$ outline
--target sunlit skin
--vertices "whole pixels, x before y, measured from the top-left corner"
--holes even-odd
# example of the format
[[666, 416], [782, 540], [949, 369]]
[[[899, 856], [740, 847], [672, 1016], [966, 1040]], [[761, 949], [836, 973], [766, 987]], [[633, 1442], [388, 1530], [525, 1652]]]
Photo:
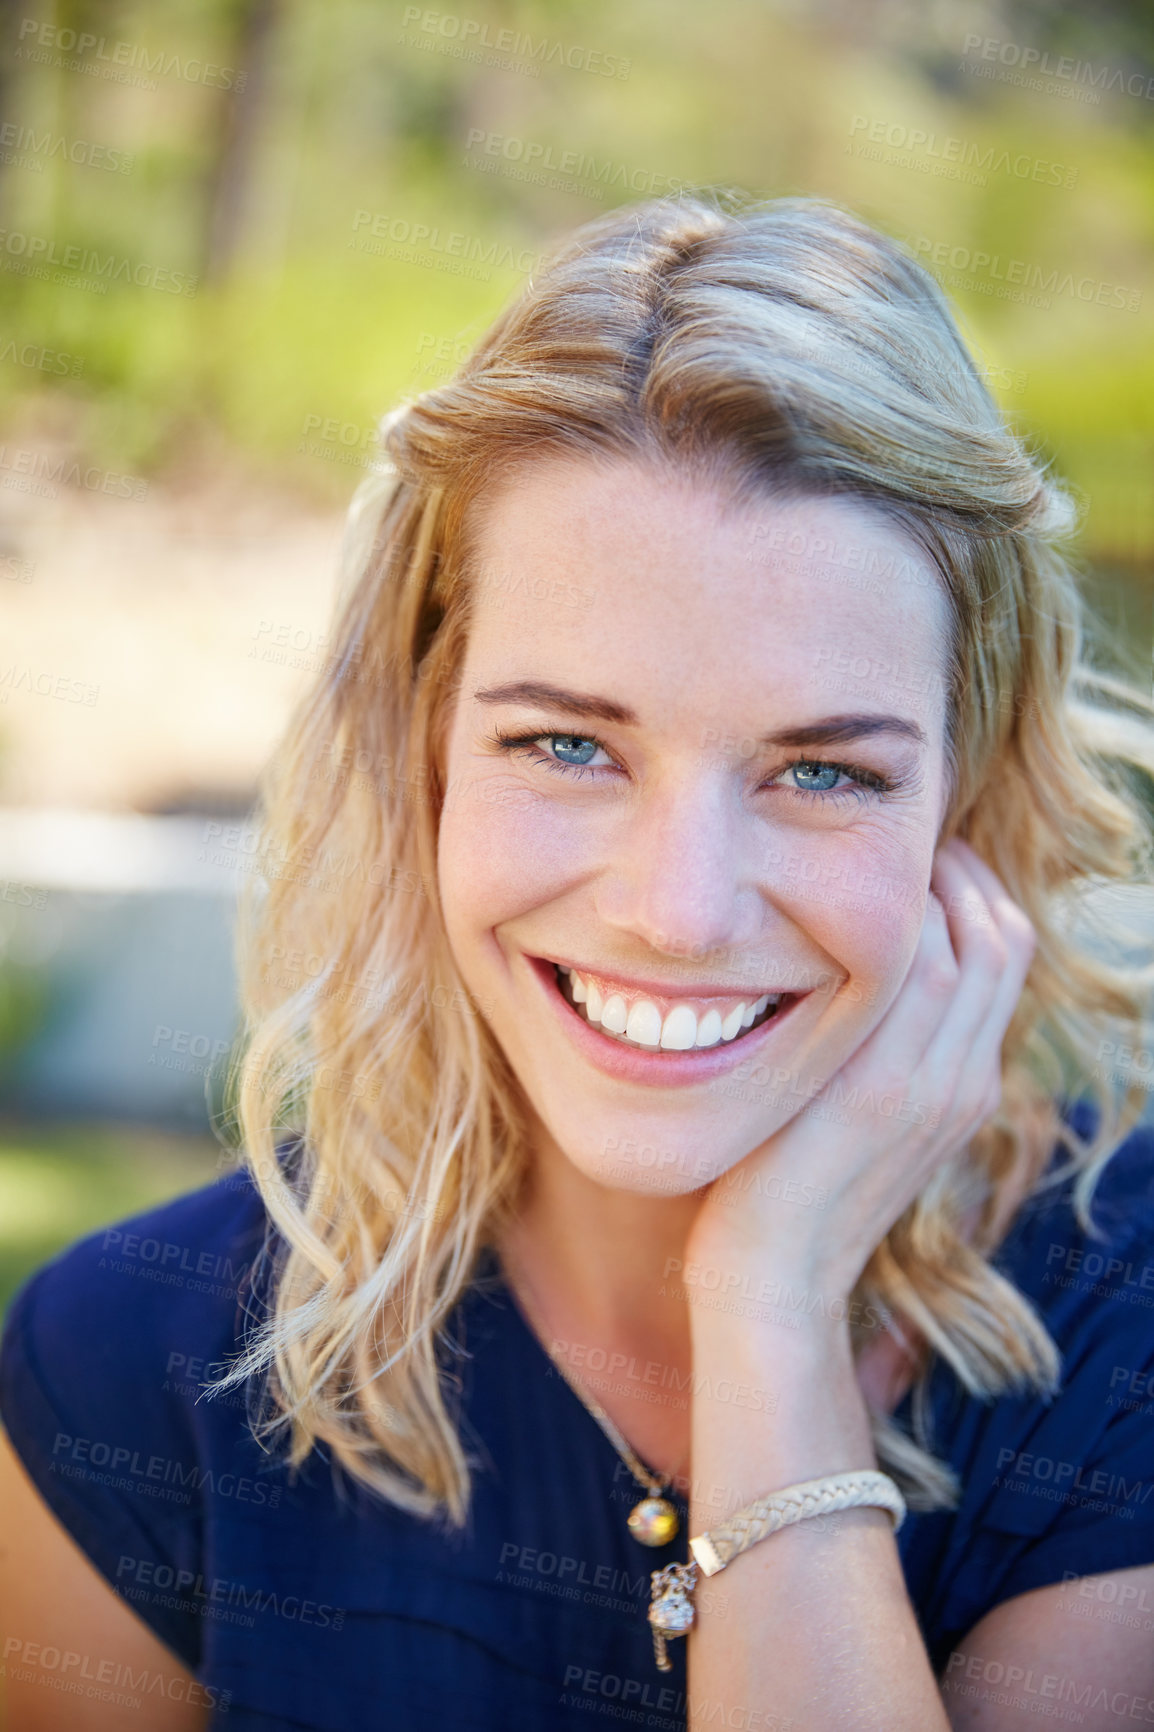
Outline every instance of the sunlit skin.
[[[867, 1405], [891, 1409], [912, 1377], [912, 1358], [882, 1332], [855, 1362], [845, 1304], [871, 1252], [947, 1156], [964, 1149], [1001, 1100], [1001, 1046], [1037, 944], [1032, 927], [995, 875], [959, 837], [944, 840], [947, 602], [935, 572], [893, 523], [862, 501], [769, 497], [739, 505], [681, 472], [554, 459], [528, 468], [489, 496], [479, 538], [481, 580], [448, 739], [438, 867], [447, 934], [465, 983], [507, 1055], [530, 1108], [529, 1185], [498, 1245], [507, 1276], [539, 1335], [704, 1375], [688, 1404], [653, 1404], [621, 1379], [596, 1397], [649, 1466], [682, 1480], [694, 1534], [769, 1490], [875, 1463]], [[926, 1731], [946, 1725], [884, 1511], [845, 1510], [829, 1534], [804, 1521], [734, 1561], [735, 1587], [723, 1612], [704, 1590], [689, 1645], [690, 1686], [708, 1708], [741, 1711], [753, 1700], [821, 1729], [843, 1724], [847, 1702], [884, 1702], [889, 1724]], [[578, 1018], [542, 957], [686, 996], [732, 988], [800, 993], [781, 1021], [753, 1027], [726, 1055], [681, 1053], [634, 1055]], [[797, 1331], [768, 1324], [755, 1307], [707, 1305], [688, 1272], [696, 1266], [737, 1284], [769, 1273], [822, 1302]], [[819, 547], [878, 554], [886, 580], [858, 586]], [[820, 1188], [822, 1208], [753, 1187], [733, 1199], [734, 1178]], [[726, 1387], [773, 1390], [773, 1412], [742, 1412], [709, 1393]], [[835, 1083], [868, 1103], [829, 1112]]]
[[[737, 509], [682, 474], [549, 461], [489, 495], [477, 612], [451, 722], [438, 868], [449, 941], [473, 1002], [508, 1055], [529, 1107], [528, 1186], [497, 1247], [513, 1289], [544, 1337], [623, 1354], [696, 1379], [678, 1403], [634, 1398], [626, 1376], [595, 1394], [646, 1462], [681, 1481], [696, 1536], [751, 1499], [807, 1479], [875, 1465], [867, 1405], [892, 1407], [908, 1372], [882, 1333], [855, 1359], [842, 1303], [869, 1254], [947, 1156], [964, 1147], [999, 1104], [1002, 1043], [1035, 950], [1034, 929], [991, 870], [958, 836], [942, 840], [945, 604], [936, 575], [883, 517], [859, 503], [767, 500]], [[1038, 1704], [1006, 1692], [966, 1692], [961, 1671], [933, 1676], [887, 1514], [873, 1507], [788, 1527], [734, 1558], [721, 1578], [697, 1582], [695, 1625], [687, 1640], [687, 1728], [790, 1725], [808, 1732], [1018, 1732]], [[205, 1725], [191, 1677], [98, 1573], [53, 1517], [0, 1437], [0, 1624], [172, 1683], [147, 1725]], [[546, 955], [694, 993], [695, 986], [816, 988], [764, 1035], [757, 1061], [720, 1055], [726, 1089], [697, 1080], [692, 1053], [635, 1055], [585, 1025], [529, 960]], [[1066, 1582], [1012, 1596], [958, 1635], [954, 1654], [1029, 1680], [1051, 1674], [1109, 1693], [1109, 1706], [1079, 1716], [1099, 1732], [1154, 1695], [1150, 1644], [1134, 1624], [1074, 1618]], [[696, 1304], [692, 1280], [666, 1280], [670, 1262], [743, 1279], [752, 1269], [823, 1299], [795, 1330], [741, 1308]], [[819, 799], [793, 770], [815, 760], [840, 762], [896, 784], [888, 795]], [[753, 742], [849, 715], [898, 718], [901, 730], [804, 746]], [[525, 680], [612, 701], [617, 719], [593, 719], [558, 706], [485, 701]], [[73, 1725], [76, 1709], [13, 1674], [8, 1695], [22, 1725]], [[1154, 1596], [1154, 1565], [1083, 1578], [1104, 1603]], [[516, 1470], [557, 1496], [546, 1432]], [[873, 589], [846, 580], [870, 552], [902, 555]], [[563, 739], [591, 764], [569, 775], [544, 767]], [[494, 745], [496, 730], [535, 738], [538, 757]], [[636, 1703], [663, 1685], [649, 1667], [629, 1684]], [[923, 1117], [861, 1104], [861, 1098], [912, 1101]], [[788, 1184], [821, 1190], [822, 1207], [787, 1200]], [[771, 1391], [772, 1408], [735, 1401], [725, 1391]], [[573, 1396], [569, 1424], [596, 1426]], [[851, 564], [817, 546], [856, 550]]]
[[[482, 577], [447, 746], [449, 794], [441, 820], [439, 872], [447, 932], [461, 975], [510, 1059], [533, 1113], [532, 1180], [519, 1243], [505, 1248], [534, 1289], [540, 1320], [562, 1338], [603, 1342], [686, 1364], [689, 1323], [663, 1277], [671, 1257], [681, 1256], [706, 1187], [770, 1139], [865, 1040], [894, 999], [918, 943], [945, 800], [943, 651], [948, 605], [924, 555], [869, 506], [847, 500], [768, 501], [736, 508], [714, 489], [645, 465], [533, 464], [488, 501], [478, 542]], [[528, 959], [544, 955], [692, 993], [698, 984], [812, 989], [768, 1040], [725, 1078], [672, 1088], [605, 1077], [576, 1046]], [[623, 1402], [614, 1413], [635, 1444], [672, 1469], [688, 1458], [688, 1419], [644, 1402]], [[477, 696], [526, 679], [611, 700], [636, 714], [635, 725], [588, 719], [557, 704], [494, 703]], [[822, 746], [754, 748], [760, 737], [848, 715], [898, 717], [907, 727]], [[871, 588], [815, 566], [812, 550], [825, 543], [876, 554], [894, 575]], [[590, 740], [601, 742], [584, 769], [553, 770], [557, 736]], [[795, 772], [819, 759], [895, 784], [885, 795], [843, 773]], [[536, 751], [497, 746], [496, 732], [536, 736]]]
[[[923, 557], [867, 506], [843, 500], [731, 509], [717, 493], [622, 463], [607, 471], [568, 463], [534, 466], [489, 505], [481, 547], [482, 581], [448, 751], [449, 798], [441, 825], [440, 872], [447, 930], [461, 974], [489, 1018], [549, 1139], [588, 1177], [656, 1199], [687, 1194], [716, 1179], [797, 1112], [813, 1079], [829, 1077], [883, 1016], [906, 972], [918, 938], [943, 807], [945, 600]], [[693, 995], [702, 985], [814, 991], [792, 1010], [765, 1063], [790, 1079], [774, 1086], [751, 1057], [729, 1086], [646, 1087], [600, 1074], [542, 1012], [542, 989], [526, 960], [544, 954]], [[901, 555], [897, 577], [873, 591], [834, 580], [815, 585], [807, 560], [766, 551], [765, 526]], [[852, 713], [899, 717], [922, 730], [924, 745], [896, 732], [805, 748], [754, 749], [759, 736]], [[476, 694], [526, 679], [612, 700], [636, 713], [635, 726], [585, 718], [560, 704], [484, 703]], [[857, 785], [847, 773], [800, 786], [791, 764], [836, 760], [898, 784], [890, 794]], [[562, 770], [548, 731], [601, 742], [586, 766]], [[536, 750], [499, 748], [494, 731], [537, 735]]]

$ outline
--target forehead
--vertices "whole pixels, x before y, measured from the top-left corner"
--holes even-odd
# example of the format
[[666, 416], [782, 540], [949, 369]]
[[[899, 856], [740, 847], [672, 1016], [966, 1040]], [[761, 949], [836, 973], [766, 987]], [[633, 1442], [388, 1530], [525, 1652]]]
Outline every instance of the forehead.
[[679, 701], [710, 708], [765, 704], [767, 694], [809, 708], [836, 693], [869, 703], [904, 698], [908, 712], [931, 724], [943, 716], [950, 611], [941, 576], [918, 544], [868, 502], [847, 498], [764, 498], [737, 504], [711, 485], [637, 461], [542, 460], [526, 466], [492, 493], [475, 521], [476, 598], [467, 660], [493, 677], [555, 677], [631, 701], [676, 690]]

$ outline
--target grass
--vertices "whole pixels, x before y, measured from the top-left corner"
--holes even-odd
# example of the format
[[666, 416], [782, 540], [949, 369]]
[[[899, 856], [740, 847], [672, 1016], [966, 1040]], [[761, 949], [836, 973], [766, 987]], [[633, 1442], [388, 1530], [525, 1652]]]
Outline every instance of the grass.
[[0, 1119], [0, 1318], [23, 1280], [55, 1254], [91, 1232], [214, 1180], [223, 1169], [217, 1163], [223, 1152], [210, 1137], [181, 1134], [138, 1125], [26, 1122]]

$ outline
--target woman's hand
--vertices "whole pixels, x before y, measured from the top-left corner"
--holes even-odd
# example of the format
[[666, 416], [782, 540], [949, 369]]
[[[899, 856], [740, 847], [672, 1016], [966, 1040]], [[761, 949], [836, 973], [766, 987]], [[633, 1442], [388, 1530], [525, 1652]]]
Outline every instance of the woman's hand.
[[[876, 1029], [804, 1110], [709, 1188], [690, 1233], [685, 1260], [736, 1269], [771, 1252], [775, 1274], [782, 1270], [822, 1292], [827, 1301], [847, 1299], [871, 1254], [943, 1160], [964, 1146], [997, 1109], [1001, 1099], [1001, 1048], [1036, 948], [1035, 930], [995, 874], [959, 837], [937, 851], [919, 944], [899, 993]], [[825, 1190], [824, 1209], [782, 1202], [787, 1181]], [[773, 1173], [773, 1197], [755, 1180]]]

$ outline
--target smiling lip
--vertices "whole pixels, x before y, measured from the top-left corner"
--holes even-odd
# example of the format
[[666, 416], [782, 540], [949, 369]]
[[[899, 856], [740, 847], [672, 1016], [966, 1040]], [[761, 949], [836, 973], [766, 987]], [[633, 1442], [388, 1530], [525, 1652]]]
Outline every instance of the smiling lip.
[[614, 1079], [667, 1087], [707, 1082], [758, 1056], [775, 1038], [777, 1031], [809, 993], [783, 995], [776, 1015], [726, 1044], [687, 1051], [635, 1048], [598, 1031], [567, 1001], [557, 984], [555, 963], [547, 958], [525, 957], [562, 1029], [594, 1067]]
[[[646, 995], [656, 1001], [689, 1002], [711, 998], [726, 998], [736, 1003], [739, 999], [756, 1000], [766, 993], [785, 996], [786, 989], [771, 985], [744, 985], [732, 982], [721, 985], [694, 983], [688, 987], [684, 982], [666, 983], [645, 980], [556, 957], [540, 957], [531, 960], [544, 961], [584, 976], [606, 981], [611, 986]], [[800, 989], [796, 996], [801, 996], [806, 989]]]

